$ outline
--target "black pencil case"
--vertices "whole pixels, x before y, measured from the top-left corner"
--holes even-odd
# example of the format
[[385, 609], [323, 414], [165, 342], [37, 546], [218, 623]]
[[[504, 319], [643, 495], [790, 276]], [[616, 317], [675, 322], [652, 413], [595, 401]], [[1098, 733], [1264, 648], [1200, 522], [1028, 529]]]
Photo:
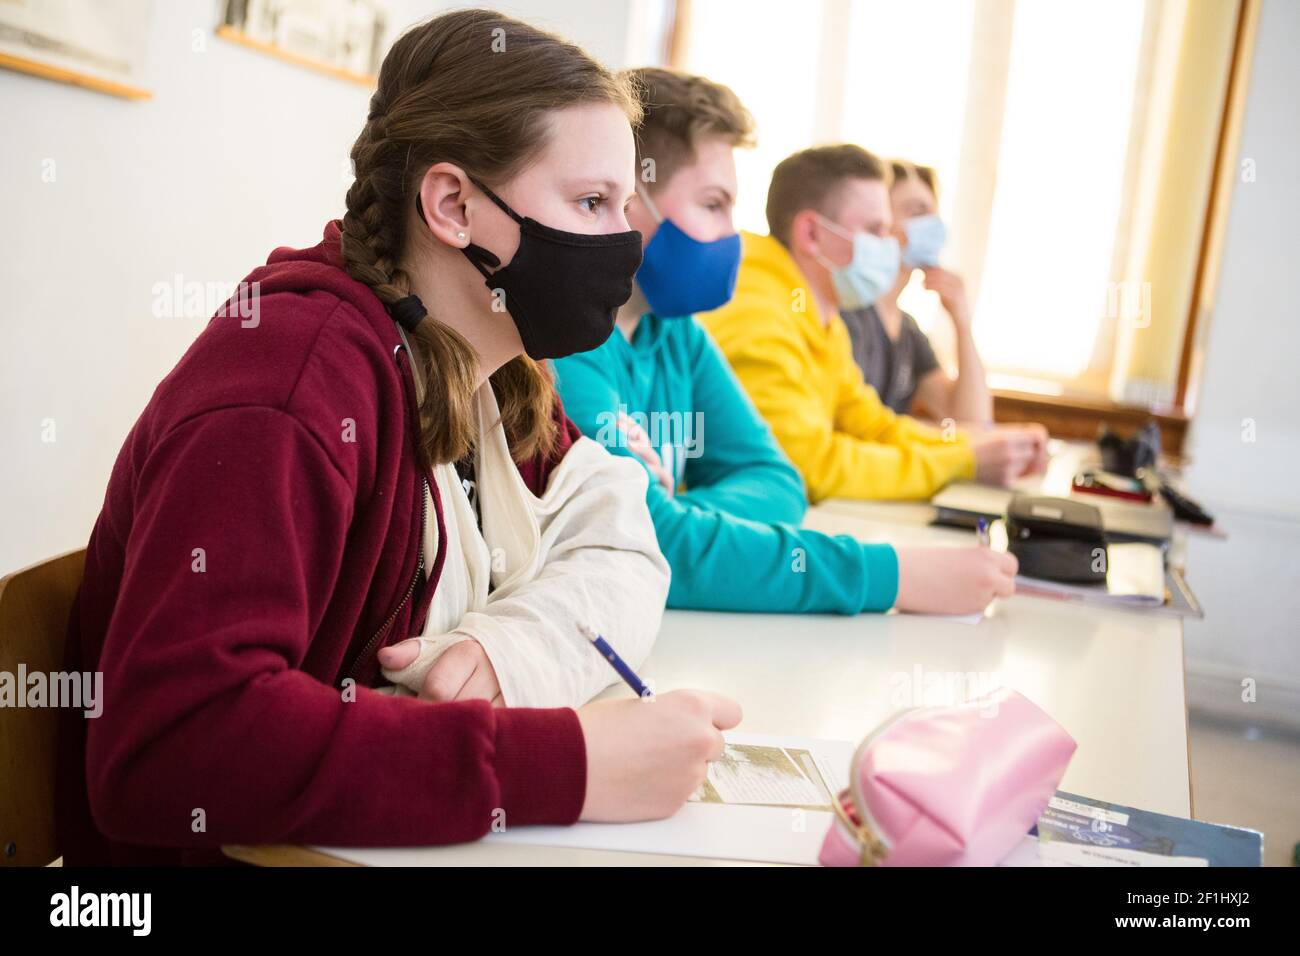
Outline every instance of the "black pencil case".
[[1019, 560], [1019, 573], [1028, 577], [1065, 583], [1105, 584], [1107, 561], [1106, 542], [1099, 509], [1091, 504], [1062, 498], [1016, 495], [1009, 504], [1006, 519], [1008, 550]]

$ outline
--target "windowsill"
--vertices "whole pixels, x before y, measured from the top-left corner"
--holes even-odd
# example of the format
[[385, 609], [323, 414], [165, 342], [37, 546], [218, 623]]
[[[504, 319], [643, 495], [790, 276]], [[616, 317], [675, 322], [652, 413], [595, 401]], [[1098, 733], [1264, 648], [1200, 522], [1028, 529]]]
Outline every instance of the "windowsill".
[[999, 422], [1041, 422], [1054, 437], [1092, 441], [1096, 439], [1102, 427], [1108, 425], [1122, 435], [1130, 435], [1153, 418], [1160, 427], [1164, 453], [1176, 457], [1180, 456], [1189, 420], [1181, 410], [1174, 408], [1154, 408], [1118, 403], [1102, 397], [1068, 393], [1062, 388], [1055, 395], [1044, 392], [1003, 389], [993, 389], [994, 419]]

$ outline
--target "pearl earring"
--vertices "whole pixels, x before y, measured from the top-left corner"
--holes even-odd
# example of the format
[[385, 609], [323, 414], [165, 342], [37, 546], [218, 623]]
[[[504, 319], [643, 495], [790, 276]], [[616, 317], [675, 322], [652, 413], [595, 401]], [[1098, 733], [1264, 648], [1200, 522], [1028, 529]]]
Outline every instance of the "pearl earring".
[[466, 235], [463, 231], [457, 232], [457, 238], [462, 241], [466, 239]]

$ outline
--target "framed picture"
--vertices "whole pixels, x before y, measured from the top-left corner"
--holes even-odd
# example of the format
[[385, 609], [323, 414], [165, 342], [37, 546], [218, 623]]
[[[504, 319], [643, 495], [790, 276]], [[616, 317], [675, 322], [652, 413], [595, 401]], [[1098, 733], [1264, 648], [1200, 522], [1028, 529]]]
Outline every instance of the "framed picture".
[[142, 86], [151, 22], [152, 0], [117, 0], [111, 4], [90, 0], [3, 0], [0, 4], [0, 66], [134, 100], [148, 99], [152, 94]]
[[375, 84], [382, 55], [389, 10], [386, 0], [224, 0], [223, 18], [216, 32], [222, 38], [341, 79], [370, 86]]

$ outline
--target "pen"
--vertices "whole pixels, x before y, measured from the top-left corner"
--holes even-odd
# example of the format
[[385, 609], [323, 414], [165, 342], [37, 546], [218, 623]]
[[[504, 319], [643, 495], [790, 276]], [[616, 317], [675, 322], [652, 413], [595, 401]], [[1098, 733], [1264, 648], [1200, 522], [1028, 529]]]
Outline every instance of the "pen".
[[987, 519], [982, 516], [978, 518], [976, 527], [978, 543], [983, 547], [988, 547], [990, 544], [989, 531], [989, 525]]
[[610, 664], [619, 675], [638, 696], [644, 698], [653, 697], [653, 692], [626, 663], [608, 643], [605, 639], [588, 626], [580, 623], [578, 627], [579, 632], [583, 635]]

